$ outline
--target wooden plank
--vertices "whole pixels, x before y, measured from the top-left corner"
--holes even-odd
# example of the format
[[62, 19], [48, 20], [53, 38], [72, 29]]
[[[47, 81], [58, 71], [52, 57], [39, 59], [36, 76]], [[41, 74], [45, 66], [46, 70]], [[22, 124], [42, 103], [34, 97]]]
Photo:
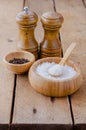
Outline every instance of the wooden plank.
[[0, 124], [0, 130], [9, 130], [9, 128], [8, 124]]
[[29, 127], [28, 124], [17, 124], [15, 125], [16, 124], [12, 125], [11, 129], [12, 127], [12, 130], [28, 130], [26, 129], [35, 130], [40, 130], [38, 129], [43, 130], [69, 130], [70, 129], [71, 130], [70, 125], [67, 125], [67, 128], [66, 126], [61, 124], [62, 125], [58, 124], [60, 125], [56, 124], [38, 124], [40, 125], [34, 124], [29, 124]]
[[[17, 83], [17, 87], [15, 103], [14, 113], [13, 120], [13, 124], [28, 124], [28, 128], [30, 128], [31, 123], [32, 124], [38, 124], [38, 126], [41, 124], [57, 124], [57, 127], [55, 128], [59, 127], [60, 124], [65, 126], [67, 129], [71, 128], [65, 125], [69, 125], [71, 124], [71, 120], [69, 108], [66, 96], [65, 98], [59, 98], [61, 99], [55, 98], [54, 100], [48, 97], [42, 95], [34, 91], [31, 87], [28, 80], [27, 75], [20, 75], [22, 76], [18, 76]], [[34, 125], [32, 127], [33, 129]]]
[[[80, 65], [83, 78], [83, 83], [79, 91], [73, 95], [72, 96], [71, 98], [72, 102], [73, 112], [75, 124], [75, 129], [79, 130], [83, 130], [81, 129], [85, 130], [86, 128], [86, 61], [85, 63], [86, 59], [86, 52], [82, 52], [82, 54], [78, 56], [78, 54], [76, 55], [77, 61], [78, 61]], [[85, 49], [86, 51], [86, 45], [82, 44], [84, 50]], [[78, 53], [79, 51], [79, 50], [82, 48], [79, 48]], [[73, 58], [75, 58], [74, 56]]]
[[[2, 130], [7, 129], [8, 126], [4, 124], [8, 124], [9, 126], [10, 118], [11, 106], [12, 102], [12, 98], [14, 83], [14, 74], [7, 70], [4, 65], [3, 61], [3, 57], [9, 52], [15, 50], [16, 46], [15, 44], [16, 38], [16, 32], [17, 32], [16, 28], [16, 24], [15, 20], [16, 14], [19, 10], [20, 5], [21, 6], [20, 2], [16, 0], [15, 1], [7, 0], [3, 0], [5, 1], [0, 1], [1, 2], [0, 5], [0, 26], [1, 24], [0, 29], [0, 43], [1, 41], [0, 46], [0, 130], [2, 129], [4, 129]], [[16, 8], [16, 9], [14, 8], [15, 6]]]
[[[86, 29], [85, 31], [86, 23], [86, 10], [83, 5], [82, 0], [75, 0], [77, 1], [73, 0], [69, 1], [70, 0], [64, 0], [64, 1], [62, 0], [58, 1], [60, 0], [55, 0], [57, 12], [60, 12], [63, 16], [64, 18], [64, 22], [61, 29], [61, 37], [63, 49], [64, 53], [66, 49], [70, 44], [70, 43], [75, 41], [75, 42], [79, 43], [78, 42], [82, 44], [83, 44], [83, 46], [86, 41], [85, 34], [86, 36]], [[81, 48], [79, 52], [83, 51], [84, 53], [85, 51], [85, 49], [83, 48]], [[73, 50], [73, 53], [77, 53], [78, 46], [77, 48], [74, 52]], [[80, 44], [79, 45], [80, 48]]]
[[[17, 129], [23, 130], [26, 129], [46, 129], [54, 130], [58, 128], [59, 130], [63, 128], [68, 130], [71, 129], [72, 122], [71, 119], [70, 109], [69, 106], [68, 99], [67, 97], [61, 98], [57, 98], [53, 99], [42, 95], [34, 91], [31, 87], [28, 80], [27, 75], [27, 74], [25, 75], [18, 75], [17, 80], [16, 92], [15, 103], [13, 119], [12, 130]], [[41, 16], [43, 12], [52, 10], [53, 8], [53, 2], [49, 0], [32, 0], [30, 4], [30, 8], [36, 12], [37, 12], [38, 15], [40, 19], [40, 15]], [[36, 36], [38, 41], [41, 41], [43, 36], [42, 28], [40, 22], [37, 28], [37, 34]], [[42, 8], [39, 8], [39, 4], [37, 3], [40, 3], [40, 7]]]
[[9, 124], [10, 118], [11, 105], [12, 99], [12, 94], [14, 83], [14, 75], [9, 73], [3, 66], [3, 64], [0, 64], [0, 70], [1, 68], [0, 73], [0, 105], [1, 103], [0, 108], [0, 124], [5, 124], [5, 123]]
[[71, 59], [74, 61], [79, 63], [81, 68], [81, 70], [83, 77], [83, 84], [80, 90], [76, 92], [76, 93], [72, 95], [71, 100], [73, 109], [74, 121], [75, 129], [80, 130], [78, 129], [83, 130], [81, 129], [85, 130], [86, 128], [86, 61], [85, 63], [86, 59], [86, 27], [86, 9], [85, 9], [81, 0], [73, 1], [75, 0], [70, 1], [66, 0], [62, 1], [59, 2], [59, 4], [58, 4], [58, 0], [56, 0], [57, 10], [63, 14], [64, 18], [64, 24], [62, 28], [62, 44], [65, 52], [66, 47], [73, 41], [79, 43], [73, 52], [70, 58]]
[[[79, 62], [81, 69], [83, 77], [83, 83], [79, 91], [77, 91], [74, 95], [73, 94], [71, 98], [72, 102], [72, 106], [74, 118], [75, 125], [75, 129], [80, 130], [85, 130], [86, 128], [86, 61], [85, 63], [86, 59], [86, 53], [84, 54], [83, 54], [78, 57], [78, 55], [76, 55], [77, 61]], [[86, 45], [84, 46], [83, 46], [85, 49], [86, 50]]]

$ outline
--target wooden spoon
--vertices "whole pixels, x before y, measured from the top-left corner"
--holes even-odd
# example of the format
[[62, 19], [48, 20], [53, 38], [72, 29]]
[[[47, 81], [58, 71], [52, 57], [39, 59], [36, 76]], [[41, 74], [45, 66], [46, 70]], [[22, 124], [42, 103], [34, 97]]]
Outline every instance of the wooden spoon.
[[59, 63], [60, 64], [55, 65], [48, 69], [48, 73], [51, 75], [56, 77], [57, 76], [61, 76], [62, 75], [64, 70], [62, 69], [64, 69], [64, 65], [71, 53], [74, 48], [75, 48], [76, 44], [75, 42], [71, 44], [67, 49], [65, 53], [63, 58], [62, 59]]

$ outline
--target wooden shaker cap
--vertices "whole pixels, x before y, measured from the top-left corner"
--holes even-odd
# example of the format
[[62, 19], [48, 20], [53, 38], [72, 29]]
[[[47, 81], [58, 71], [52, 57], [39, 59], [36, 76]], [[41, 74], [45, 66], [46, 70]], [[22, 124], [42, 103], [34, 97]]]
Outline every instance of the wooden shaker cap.
[[36, 13], [30, 10], [29, 9], [28, 7], [24, 7], [24, 11], [23, 11], [19, 13], [18, 14], [16, 18], [17, 23], [21, 25], [26, 26], [36, 25], [37, 21], [38, 21], [38, 17]]
[[55, 28], [58, 27], [56, 28], [61, 27], [62, 24], [64, 19], [62, 15], [60, 13], [54, 12], [48, 12], [44, 13], [41, 17], [41, 21], [44, 27], [45, 26], [51, 28]]

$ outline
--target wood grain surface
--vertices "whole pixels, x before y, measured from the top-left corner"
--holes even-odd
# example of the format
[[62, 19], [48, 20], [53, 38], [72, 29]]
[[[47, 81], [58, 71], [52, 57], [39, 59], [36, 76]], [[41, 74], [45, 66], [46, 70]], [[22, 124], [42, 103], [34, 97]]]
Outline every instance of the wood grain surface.
[[[9, 0], [5, 1], [7, 0], [2, 1], [0, 0], [0, 130], [2, 129], [2, 130], [6, 129], [7, 130], [8, 126], [4, 124], [8, 124], [9, 126], [10, 120], [11, 109], [12, 101], [13, 92], [14, 82], [14, 74], [13, 74], [5, 68], [3, 61], [3, 57], [9, 52], [13, 50], [15, 50], [16, 44], [15, 42], [16, 40], [17, 35], [15, 35], [17, 31], [15, 30], [17, 30], [15, 24], [16, 26], [15, 22], [15, 18], [16, 14], [19, 10], [20, 4], [20, 2], [13, 1]], [[12, 7], [14, 7], [15, 5], [16, 9]]]
[[[63, 98], [55, 98], [55, 99], [44, 96], [34, 91], [30, 85], [27, 77], [27, 73], [26, 75], [23, 75], [19, 76], [18, 74], [16, 90], [15, 104], [14, 108], [13, 123], [16, 126], [11, 128], [13, 129], [16, 127], [18, 128], [16, 129], [21, 129], [21, 130], [25, 128], [36, 129], [34, 128], [39, 129], [39, 128], [44, 129], [42, 128], [48, 129], [50, 123], [51, 125], [51, 129], [55, 129], [64, 127], [66, 129], [70, 129], [72, 126], [72, 122], [71, 117], [70, 108], [69, 104], [68, 99], [67, 97]], [[40, 16], [46, 11], [50, 11], [53, 10], [53, 1], [47, 0], [42, 1], [38, 0], [34, 0], [30, 2], [30, 8], [35, 11], [38, 11], [36, 12], [38, 15], [40, 20]], [[39, 21], [37, 30], [36, 31], [36, 37], [39, 42], [39, 44], [42, 39], [43, 35], [42, 26]], [[37, 126], [37, 128], [33, 126], [36, 124]], [[38, 3], [40, 3], [40, 9]], [[21, 125], [21, 124], [23, 124], [22, 128]], [[54, 126], [52, 125], [57, 124]], [[18, 124], [20, 125], [17, 125]], [[24, 125], [25, 124], [27, 125]], [[31, 125], [32, 124], [34, 125]]]
[[71, 125], [71, 119], [70, 112], [68, 104], [68, 101], [66, 97], [64, 98], [59, 98], [61, 99], [55, 98], [55, 99], [44, 96], [38, 93], [33, 90], [28, 81], [27, 75], [20, 75], [22, 76], [18, 76], [16, 90], [17, 88], [15, 102], [14, 113], [13, 120], [13, 124], [28, 124], [28, 128], [30, 128], [30, 125], [33, 124], [32, 128], [36, 123], [39, 127], [40, 124], [57, 124], [58, 127], [60, 124], [65, 126], [66, 127], [65, 125]]
[[[86, 9], [83, 5], [82, 0], [75, 0], [77, 1], [71, 0], [73, 1], [64, 0], [64, 2], [62, 1], [56, 0], [56, 9], [62, 13], [64, 17], [64, 26], [63, 24], [61, 35], [62, 33], [62, 42], [64, 52], [66, 48], [71, 42], [75, 42], [78, 43], [76, 47], [72, 53], [72, 56], [71, 54], [70, 59], [78, 63], [81, 69], [83, 77], [83, 84], [80, 90], [73, 95], [71, 97], [72, 109], [74, 118], [74, 122], [75, 130], [85, 130], [86, 128], [86, 96]], [[58, 3], [59, 1], [59, 5], [57, 5]]]
[[[71, 98], [73, 110], [74, 120], [75, 124], [75, 128], [85, 130], [86, 128], [86, 100], [85, 102], [86, 98], [86, 61], [85, 63], [86, 59], [86, 53], [83, 53], [82, 51], [82, 55], [77, 58], [77, 60], [79, 63], [81, 67], [83, 78], [83, 84], [81, 88], [78, 92], [73, 95], [72, 96]], [[86, 46], [84, 46], [84, 47], [86, 51]]]
[[[0, 0], [0, 42], [1, 40], [0, 47], [0, 105], [0, 130], [5, 130], [9, 129], [14, 130], [24, 130], [29, 128], [31, 130], [45, 130], [58, 130], [56, 129], [63, 130], [68, 130], [72, 129], [79, 130], [85, 130], [86, 128], [86, 100], [85, 102], [86, 96], [86, 42], [86, 9], [84, 5], [83, 4], [82, 0], [70, 0], [72, 1], [66, 0], [32, 0], [28, 0], [28, 4], [31, 9], [37, 13], [39, 18], [38, 25], [35, 31], [35, 35], [39, 45], [42, 40], [44, 35], [44, 33], [40, 20], [41, 15], [45, 12], [48, 11], [56, 11], [62, 14], [64, 18], [64, 22], [61, 29], [61, 38], [63, 50], [64, 52], [71, 42], [76, 42], [78, 43], [76, 47], [72, 53], [70, 57], [70, 59], [76, 62], [80, 65], [83, 77], [83, 84], [80, 90], [78, 91], [69, 98], [68, 97], [62, 98], [50, 98], [42, 95], [34, 91], [30, 85], [28, 80], [27, 75], [19, 75], [15, 79], [15, 75], [9, 71], [4, 67], [3, 58], [7, 53], [16, 50], [16, 46], [18, 39], [18, 28], [16, 22], [16, 17], [17, 13], [21, 11], [23, 8], [23, 4], [25, 0], [20, 0], [22, 1], [16, 0], [15, 1], [9, 0]], [[15, 92], [14, 89], [14, 84], [16, 81], [15, 88]], [[12, 100], [13, 98], [13, 94], [14, 96], [14, 100]]]

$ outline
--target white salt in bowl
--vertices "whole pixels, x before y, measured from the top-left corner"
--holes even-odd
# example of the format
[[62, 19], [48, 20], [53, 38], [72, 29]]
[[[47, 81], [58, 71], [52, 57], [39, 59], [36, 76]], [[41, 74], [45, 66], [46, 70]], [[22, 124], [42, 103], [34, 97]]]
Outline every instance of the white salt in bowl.
[[45, 95], [55, 97], [61, 97], [73, 94], [75, 92], [79, 89], [82, 83], [82, 76], [80, 71], [79, 66], [78, 64], [72, 61], [67, 61], [65, 64], [73, 68], [74, 70], [75, 71], [76, 71], [75, 75], [69, 78], [68, 78], [61, 80], [55, 79], [55, 80], [51, 78], [50, 79], [42, 76], [37, 70], [38, 66], [43, 64], [43, 63], [47, 62], [51, 63], [52, 62], [59, 63], [61, 59], [62, 58], [56, 57], [47, 57], [49, 58], [44, 58], [37, 61], [32, 65], [28, 74], [28, 76], [31, 86], [38, 92]]

